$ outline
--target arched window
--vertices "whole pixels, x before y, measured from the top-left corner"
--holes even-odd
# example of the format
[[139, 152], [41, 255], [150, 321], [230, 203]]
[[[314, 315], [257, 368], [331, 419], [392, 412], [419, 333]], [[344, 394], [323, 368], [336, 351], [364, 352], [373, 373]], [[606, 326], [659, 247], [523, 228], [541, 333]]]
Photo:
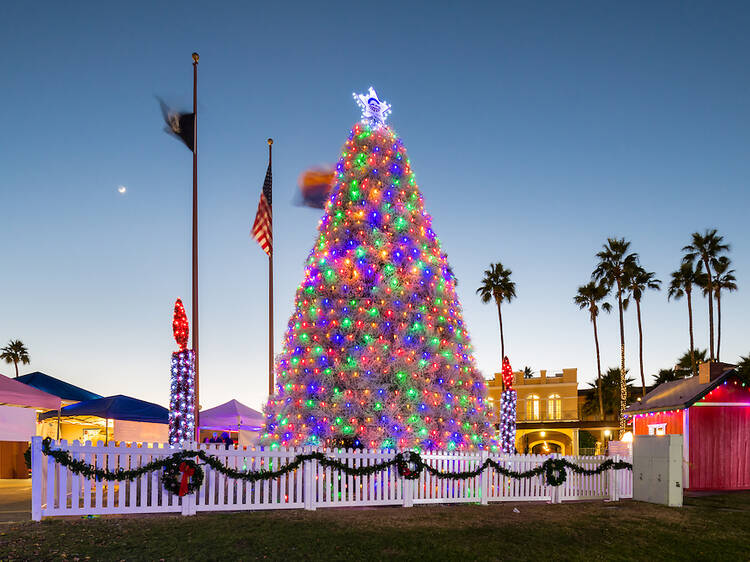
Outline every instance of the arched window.
[[526, 420], [540, 420], [540, 396], [532, 394], [527, 397], [526, 402]]
[[562, 419], [561, 396], [558, 394], [551, 394], [548, 399], [548, 409], [548, 419], [553, 420], [557, 420]]

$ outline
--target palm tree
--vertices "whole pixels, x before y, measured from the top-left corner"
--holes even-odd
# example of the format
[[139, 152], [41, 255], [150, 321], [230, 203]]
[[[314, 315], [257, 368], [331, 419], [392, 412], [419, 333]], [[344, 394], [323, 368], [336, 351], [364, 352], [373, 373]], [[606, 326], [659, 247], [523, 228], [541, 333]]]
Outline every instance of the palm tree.
[[[611, 418], [618, 417], [622, 418], [621, 411], [620, 385], [621, 372], [618, 367], [608, 369], [602, 377], [602, 385], [605, 416]], [[586, 399], [583, 406], [583, 410], [585, 414], [593, 414], [597, 408], [594, 396], [594, 391]], [[626, 377], [625, 387], [627, 395], [632, 394], [632, 384], [635, 380], [630, 377]], [[596, 383], [588, 383], [592, 389], [596, 389]]]
[[639, 351], [640, 371], [642, 386], [642, 394], [645, 398], [646, 391], [646, 387], [643, 360], [643, 336], [640, 303], [644, 292], [648, 289], [660, 290], [661, 286], [661, 281], [655, 278], [655, 272], [648, 272], [642, 267], [636, 264], [628, 274], [628, 289], [632, 297], [636, 304], [639, 338]]
[[588, 309], [593, 328], [596, 352], [597, 370], [597, 380], [598, 390], [600, 419], [604, 420], [604, 410], [602, 392], [602, 377], [600, 355], [597, 326], [597, 317], [599, 313], [599, 303], [601, 302], [601, 308], [609, 313], [612, 308], [610, 304], [606, 302], [602, 302], [607, 297], [608, 292], [607, 287], [603, 284], [592, 281], [578, 288], [578, 291], [574, 298], [574, 302], [581, 310]]
[[693, 264], [689, 262], [683, 262], [678, 270], [671, 273], [671, 281], [668, 290], [668, 300], [674, 297], [676, 301], [685, 296], [687, 301], [689, 320], [689, 331], [690, 345], [689, 352], [692, 359], [691, 368], [693, 375], [697, 375], [697, 367], [694, 355], [694, 342], [692, 308], [692, 302], [691, 298], [693, 286], [702, 286], [705, 275], [701, 270], [702, 266], [699, 262], [698, 268], [694, 268]]
[[737, 371], [739, 375], [746, 383], [746, 384], [750, 384], [750, 353], [746, 356], [740, 356], [739, 360], [737, 363]]
[[660, 369], [657, 375], [653, 375], [654, 379], [654, 385], [657, 386], [665, 382], [668, 382], [684, 378], [684, 374], [680, 371], [673, 368], [667, 368], [665, 369]]
[[717, 307], [717, 333], [716, 360], [720, 362], [721, 326], [721, 290], [732, 292], [737, 290], [736, 279], [734, 275], [735, 271], [729, 268], [731, 261], [727, 256], [720, 256], [713, 264], [715, 275], [715, 279], [713, 281]]
[[7, 346], [3, 347], [0, 353], [0, 359], [3, 359], [8, 364], [13, 363], [15, 367], [16, 379], [19, 376], [18, 363], [26, 364], [30, 364], [30, 358], [28, 350], [21, 340], [10, 340]]
[[730, 250], [729, 245], [723, 243], [723, 237], [717, 235], [717, 229], [707, 230], [702, 235], [698, 232], [692, 233], [692, 243], [682, 248], [685, 254], [682, 262], [698, 262], [702, 263], [707, 275], [706, 284], [708, 300], [709, 318], [709, 347], [710, 353], [709, 357], [711, 361], [715, 360], [713, 306], [714, 285], [711, 267], [720, 258], [720, 254]]
[[707, 360], [707, 354], [708, 350], [704, 349], [694, 349], [692, 355], [689, 350], [679, 357], [674, 368], [675, 371], [682, 374], [681, 376], [685, 377], [692, 373], [691, 372], [693, 361], [695, 362], [696, 367]]
[[493, 298], [497, 306], [498, 312], [500, 332], [501, 350], [501, 358], [505, 357], [503, 326], [501, 308], [501, 302], [509, 302], [516, 297], [515, 284], [510, 278], [512, 271], [503, 267], [502, 263], [499, 262], [491, 265], [489, 269], [484, 271], [484, 277], [482, 280], [482, 286], [475, 291], [479, 294], [483, 303], [489, 303]]
[[[597, 253], [599, 261], [592, 275], [594, 279], [600, 281], [606, 285], [608, 292], [615, 289], [618, 304], [620, 335], [620, 412], [625, 410], [627, 399], [624, 328], [623, 309], [623, 295], [628, 283], [627, 274], [637, 262], [638, 257], [636, 253], [628, 253], [630, 243], [624, 239], [608, 238], [607, 243], [603, 246], [603, 250]], [[625, 419], [621, 416], [619, 422], [619, 438], [621, 439], [626, 430]]]
[[527, 366], [525, 366], [523, 370], [524, 378], [526, 379], [535, 377], [534, 376], [534, 372], [531, 367]]
[[654, 385], [658, 386], [660, 384], [685, 378], [693, 375], [693, 365], [705, 362], [706, 358], [707, 350], [696, 349], [698, 350], [689, 350], [679, 357], [676, 363], [672, 368], [660, 369], [657, 375], [653, 375], [654, 379]]

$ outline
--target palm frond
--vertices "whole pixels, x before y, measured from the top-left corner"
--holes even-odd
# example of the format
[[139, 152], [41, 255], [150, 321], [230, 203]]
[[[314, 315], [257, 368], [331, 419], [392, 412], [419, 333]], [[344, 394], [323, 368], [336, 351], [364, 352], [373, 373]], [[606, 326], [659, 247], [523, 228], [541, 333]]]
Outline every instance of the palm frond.
[[490, 265], [490, 268], [484, 271], [484, 276], [481, 281], [481, 285], [475, 292], [481, 296], [482, 303], [489, 303], [493, 298], [498, 304], [502, 302], [509, 302], [516, 297], [516, 285], [511, 279], [512, 271], [504, 267], [500, 261]]
[[28, 350], [21, 340], [10, 340], [8, 344], [0, 350], [0, 358], [9, 364], [14, 363], [30, 364], [30, 358]]

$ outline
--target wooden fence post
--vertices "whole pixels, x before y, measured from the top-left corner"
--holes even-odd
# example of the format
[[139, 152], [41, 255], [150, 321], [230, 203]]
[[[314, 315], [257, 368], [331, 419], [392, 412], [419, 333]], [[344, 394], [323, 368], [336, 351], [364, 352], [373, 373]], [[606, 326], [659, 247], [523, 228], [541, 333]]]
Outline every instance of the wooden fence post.
[[[305, 510], [316, 511], [316, 504], [313, 473], [313, 463], [315, 463], [316, 470], [315, 471], [317, 474], [317, 460], [308, 460], [304, 462], [303, 469], [303, 486], [304, 508]], [[306, 447], [302, 449], [303, 454], [311, 452], [311, 447]]]
[[[480, 478], [481, 486], [481, 505], [488, 505], [489, 495], [489, 475], [490, 469], [488, 465], [481, 474]], [[480, 454], [480, 466], [482, 466], [489, 457], [489, 452], [486, 450], [482, 450]]]
[[193, 503], [194, 493], [190, 493], [185, 495], [180, 498], [182, 511], [181, 512], [182, 516], [189, 516], [193, 515], [191, 503]]
[[44, 476], [42, 466], [42, 460], [43, 454], [41, 449], [42, 443], [42, 436], [33, 436], [31, 443], [32, 484], [32, 495], [31, 499], [32, 509], [32, 521], [41, 521], [42, 493], [42, 480]]
[[[199, 488], [193, 492], [185, 495], [180, 498], [182, 511], [181, 512], [182, 516], [192, 516], [196, 515], [196, 495], [201, 492]], [[189, 441], [182, 444], [178, 444], [171, 446], [172, 454], [184, 450], [197, 450], [200, 448], [198, 442]], [[168, 444], [164, 444], [165, 449]]]
[[414, 493], [413, 480], [403, 478], [403, 507], [413, 507]]
[[413, 484], [415, 480], [408, 479], [401, 476], [402, 481], [403, 501], [403, 507], [413, 507], [413, 503], [415, 492]]
[[[610, 468], [608, 476], [608, 483], [609, 501], [619, 501], [619, 490], [618, 473], [619, 471]], [[616, 464], [620, 459], [620, 455], [616, 455], [612, 457]]]
[[[561, 495], [560, 490], [561, 486], [551, 486], [551, 503], [557, 504], [561, 503]], [[554, 453], [549, 457], [556, 460], [562, 458], [562, 455], [559, 453]], [[547, 476], [542, 476], [545, 477]]]

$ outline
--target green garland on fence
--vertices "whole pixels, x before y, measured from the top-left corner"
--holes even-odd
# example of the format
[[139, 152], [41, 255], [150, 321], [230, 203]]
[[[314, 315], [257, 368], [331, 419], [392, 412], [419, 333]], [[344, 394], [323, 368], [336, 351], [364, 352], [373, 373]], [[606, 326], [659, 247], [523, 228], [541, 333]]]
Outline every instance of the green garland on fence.
[[533, 469], [521, 472], [511, 470], [503, 466], [501, 462], [488, 458], [474, 470], [459, 472], [441, 471], [426, 463], [418, 452], [410, 451], [398, 453], [390, 460], [367, 466], [353, 467], [339, 460], [326, 457], [323, 453], [315, 451], [296, 455], [292, 461], [276, 470], [242, 471], [226, 467], [220, 459], [202, 450], [197, 451], [183, 450], [136, 468], [127, 470], [120, 468], [114, 471], [98, 467], [72, 457], [69, 452], [51, 448], [51, 438], [46, 438], [42, 445], [42, 452], [54, 458], [56, 462], [66, 467], [73, 473], [100, 480], [115, 481], [130, 481], [144, 474], [160, 469], [164, 471], [162, 480], [167, 490], [176, 494], [180, 492], [183, 469], [190, 469], [189, 483], [182, 489], [186, 493], [192, 493], [200, 487], [204, 478], [204, 470], [193, 459], [198, 458], [206, 465], [229, 478], [251, 482], [276, 478], [298, 469], [306, 461], [315, 460], [323, 466], [333, 468], [351, 476], [371, 475], [395, 465], [401, 478], [414, 481], [424, 471], [440, 479], [469, 479], [481, 475], [488, 467], [507, 478], [524, 479], [544, 474], [547, 484], [554, 487], [562, 485], [567, 480], [567, 468], [578, 474], [593, 475], [609, 470], [632, 469], [632, 465], [624, 461], [606, 460], [593, 469], [588, 469], [561, 458], [549, 458]]
[[488, 467], [500, 474], [509, 478], [520, 479], [530, 478], [544, 473], [547, 484], [551, 486], [560, 486], [567, 480], [567, 468], [578, 474], [589, 475], [595, 475], [611, 469], [616, 470], [627, 469], [632, 470], [632, 464], [622, 461], [616, 461], [610, 458], [601, 463], [596, 469], [586, 469], [565, 459], [547, 459], [540, 465], [527, 471], [519, 472], [507, 469], [501, 463], [489, 458], [474, 470], [461, 472], [442, 472], [425, 463], [419, 458], [415, 462], [421, 466], [416, 472], [418, 478], [418, 473], [424, 470], [440, 479], [466, 479], [478, 476]]

